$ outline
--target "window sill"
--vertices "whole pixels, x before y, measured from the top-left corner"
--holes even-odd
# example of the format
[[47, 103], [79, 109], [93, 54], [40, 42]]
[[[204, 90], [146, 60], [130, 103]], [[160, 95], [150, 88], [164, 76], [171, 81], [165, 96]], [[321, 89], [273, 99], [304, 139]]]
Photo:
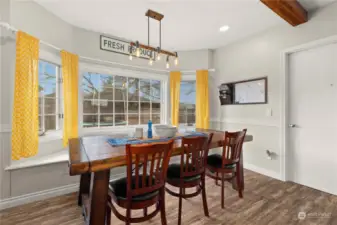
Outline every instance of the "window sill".
[[58, 163], [63, 162], [68, 162], [69, 158], [68, 150], [63, 150], [52, 154], [41, 156], [37, 156], [30, 158], [24, 159], [17, 161], [13, 161], [11, 166], [5, 168], [6, 171], [8, 171], [26, 168], [46, 165]]
[[62, 140], [62, 131], [60, 130], [56, 130], [58, 131], [48, 131], [44, 136], [40, 136], [39, 139], [39, 143], [44, 143], [57, 140]]

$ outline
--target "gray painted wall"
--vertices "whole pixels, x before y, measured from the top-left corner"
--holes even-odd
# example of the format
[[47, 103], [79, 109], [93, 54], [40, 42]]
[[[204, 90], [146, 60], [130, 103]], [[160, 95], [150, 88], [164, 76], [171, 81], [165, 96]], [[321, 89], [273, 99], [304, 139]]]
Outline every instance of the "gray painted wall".
[[[0, 189], [0, 205], [2, 200], [72, 184], [78, 183], [79, 177], [70, 177], [68, 174], [68, 167], [67, 163], [59, 163], [9, 171], [5, 171], [4, 168], [10, 165], [11, 141], [11, 119], [13, 98], [14, 82], [15, 56], [15, 36], [9, 32], [2, 30], [1, 35], [9, 37], [7, 42], [2, 42], [1, 49], [0, 92]], [[0, 14], [3, 21], [7, 21], [15, 27], [28, 33], [42, 40], [69, 51], [88, 57], [140, 66], [144, 66], [148, 67], [148, 61], [141, 59], [135, 59], [130, 62], [127, 56], [99, 50], [99, 36], [100, 34], [71, 26], [47, 11], [44, 8], [33, 2], [2, 0], [0, 2]], [[180, 65], [171, 69], [184, 70], [208, 69], [210, 65], [210, 58], [212, 54], [209, 50], [199, 50], [197, 51], [179, 52], [180, 60]], [[164, 60], [159, 63], [154, 65], [153, 68], [165, 69], [165, 65]], [[40, 146], [39, 152], [43, 152], [43, 147]], [[40, 48], [46, 48], [42, 44]], [[116, 173], [122, 171], [117, 169]]]
[[[245, 145], [244, 156], [245, 164], [261, 168], [261, 170], [268, 171], [278, 174], [280, 171], [280, 158], [273, 160], [268, 160], [265, 154], [265, 150], [269, 149], [279, 155], [279, 157], [283, 157], [280, 153], [280, 131], [279, 127], [280, 119], [279, 107], [281, 98], [279, 90], [280, 85], [281, 63], [281, 51], [291, 47], [296, 46], [337, 34], [337, 2], [318, 11], [312, 15], [309, 22], [297, 27], [292, 27], [286, 24], [275, 27], [259, 34], [222, 48], [215, 50], [214, 55], [214, 66], [216, 70], [211, 90], [213, 90], [211, 104], [211, 117], [216, 121], [222, 121], [219, 125], [224, 129], [235, 130], [244, 128], [248, 128], [248, 133], [254, 135], [254, 142]], [[264, 105], [220, 106], [216, 86], [222, 83], [260, 77], [268, 76], [268, 104]], [[272, 108], [272, 117], [266, 116], [266, 112], [268, 108]]]
[[[177, 70], [185, 70], [206, 69], [214, 66], [217, 71], [210, 76], [210, 110], [212, 122], [211, 127], [218, 129], [235, 130], [247, 127], [250, 134], [254, 134], [254, 143], [245, 144], [245, 163], [278, 173], [280, 169], [278, 159], [269, 162], [264, 155], [264, 151], [268, 149], [279, 154], [279, 100], [280, 52], [287, 48], [332, 35], [337, 34], [337, 3], [315, 13], [309, 23], [295, 28], [285, 25], [279, 26], [231, 45], [214, 51], [204, 50], [185, 52], [179, 53], [181, 63]], [[2, 43], [1, 48], [0, 91], [0, 125], [0, 199], [4, 199], [62, 186], [78, 182], [78, 177], [69, 177], [67, 163], [61, 163], [12, 171], [4, 171], [4, 167], [8, 166], [10, 161], [10, 132], [14, 71], [15, 43], [14, 38], [9, 38], [7, 42]], [[99, 50], [99, 34], [78, 28], [73, 27], [49, 13], [35, 3], [29, 2], [12, 2], [11, 8], [8, 0], [1, 0], [0, 5], [0, 12], [2, 20], [8, 21], [18, 28], [23, 30], [43, 40], [81, 55], [106, 60], [116, 61], [136, 65], [147, 65], [147, 61], [139, 59], [129, 62], [128, 57]], [[220, 83], [257, 77], [268, 76], [269, 82], [269, 101], [268, 105], [250, 106], [219, 106], [217, 87]], [[267, 108], [273, 108], [273, 117], [265, 117]], [[165, 64], [153, 65], [158, 68], [163, 69]], [[10, 36], [12, 35], [2, 30], [2, 35]]]

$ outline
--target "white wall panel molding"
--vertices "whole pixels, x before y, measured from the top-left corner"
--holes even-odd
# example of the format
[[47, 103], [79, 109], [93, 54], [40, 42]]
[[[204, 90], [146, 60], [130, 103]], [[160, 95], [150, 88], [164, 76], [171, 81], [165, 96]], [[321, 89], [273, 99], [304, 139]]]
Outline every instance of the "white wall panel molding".
[[239, 124], [257, 126], [261, 126], [276, 127], [278, 128], [280, 124], [279, 125], [279, 121], [266, 121], [254, 119], [233, 118], [224, 119], [212, 118], [211, 117], [210, 122], [214, 123], [218, 122], [219, 123]]
[[10, 133], [12, 131], [11, 126], [10, 124], [0, 124], [0, 133]]

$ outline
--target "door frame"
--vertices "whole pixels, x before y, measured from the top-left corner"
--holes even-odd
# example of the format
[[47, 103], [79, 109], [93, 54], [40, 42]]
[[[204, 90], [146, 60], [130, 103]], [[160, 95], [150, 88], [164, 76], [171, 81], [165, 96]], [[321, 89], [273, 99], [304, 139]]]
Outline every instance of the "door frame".
[[288, 149], [289, 143], [288, 133], [289, 115], [289, 83], [288, 85], [289, 79], [289, 58], [290, 54], [326, 45], [331, 44], [337, 43], [337, 35], [317, 40], [301, 45], [290, 48], [285, 50], [281, 52], [281, 66], [282, 72], [281, 70], [280, 85], [280, 154], [280, 176], [281, 180], [285, 181], [289, 181], [289, 169], [290, 163], [288, 159], [289, 155], [289, 147]]

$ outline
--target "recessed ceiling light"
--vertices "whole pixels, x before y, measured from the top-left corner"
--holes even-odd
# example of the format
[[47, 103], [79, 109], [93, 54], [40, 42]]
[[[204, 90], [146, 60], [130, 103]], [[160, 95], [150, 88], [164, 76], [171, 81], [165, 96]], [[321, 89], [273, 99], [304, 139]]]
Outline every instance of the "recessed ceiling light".
[[226, 32], [230, 27], [227, 25], [220, 27], [219, 31], [222, 32]]

